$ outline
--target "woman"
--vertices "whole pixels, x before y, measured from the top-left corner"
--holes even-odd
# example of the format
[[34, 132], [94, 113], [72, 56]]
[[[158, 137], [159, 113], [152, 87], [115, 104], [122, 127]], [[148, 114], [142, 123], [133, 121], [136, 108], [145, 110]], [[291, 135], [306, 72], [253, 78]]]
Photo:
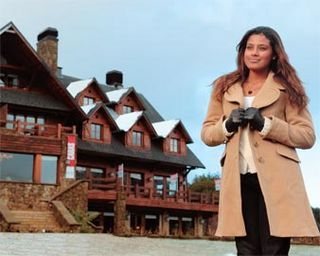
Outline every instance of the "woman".
[[216, 146], [225, 143], [225, 152], [221, 160], [222, 172], [217, 236], [235, 236], [238, 255], [288, 255], [291, 237], [320, 236], [316, 225], [306, 193], [299, 165], [300, 161], [296, 152], [296, 148], [305, 149], [311, 148], [315, 142], [315, 134], [310, 114], [307, 109], [307, 97], [301, 82], [289, 61], [278, 33], [269, 27], [258, 27], [250, 30], [246, 33], [238, 45], [237, 70], [219, 78], [214, 83], [214, 89], [211, 96], [207, 115], [204, 121], [201, 133], [202, 140], [209, 146]]

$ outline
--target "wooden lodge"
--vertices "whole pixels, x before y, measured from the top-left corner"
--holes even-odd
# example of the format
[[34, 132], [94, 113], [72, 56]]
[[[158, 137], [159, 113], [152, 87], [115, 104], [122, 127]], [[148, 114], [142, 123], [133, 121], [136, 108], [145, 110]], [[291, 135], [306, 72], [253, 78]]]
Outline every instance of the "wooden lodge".
[[84, 80], [62, 74], [62, 70], [57, 66], [58, 52], [58, 31], [53, 28], [48, 28], [38, 35], [37, 51], [33, 49], [13, 23], [9, 23], [0, 30], [1, 59], [0, 64], [0, 231], [31, 232], [81, 232], [86, 227], [94, 232], [109, 232], [122, 235], [189, 236], [210, 236], [214, 233], [218, 206], [218, 194], [193, 193], [188, 189], [187, 176], [193, 169], [205, 167], [187, 146], [193, 141], [181, 120], [164, 120], [147, 99], [133, 88], [124, 86], [122, 73], [114, 70], [106, 73], [106, 84], [99, 83], [95, 78]]

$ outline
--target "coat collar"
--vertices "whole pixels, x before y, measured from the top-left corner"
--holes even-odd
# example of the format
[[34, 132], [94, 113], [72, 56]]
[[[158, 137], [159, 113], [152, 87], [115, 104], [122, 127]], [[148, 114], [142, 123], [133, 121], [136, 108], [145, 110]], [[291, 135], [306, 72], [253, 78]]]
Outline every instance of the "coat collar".
[[[280, 91], [285, 89], [282, 85], [273, 80], [274, 73], [270, 72], [265, 82], [260, 90], [257, 95], [256, 95], [254, 100], [252, 106], [256, 108], [262, 108], [272, 104], [273, 103], [280, 97]], [[243, 104], [243, 97], [244, 97], [241, 83], [237, 82], [228, 89], [224, 96], [225, 99], [230, 102], [234, 102], [238, 103], [242, 108]]]

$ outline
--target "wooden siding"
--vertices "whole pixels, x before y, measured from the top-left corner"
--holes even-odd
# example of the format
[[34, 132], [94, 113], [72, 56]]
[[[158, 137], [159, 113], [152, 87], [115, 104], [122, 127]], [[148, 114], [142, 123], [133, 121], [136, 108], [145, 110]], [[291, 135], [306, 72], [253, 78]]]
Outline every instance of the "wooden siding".
[[62, 150], [62, 144], [60, 139], [55, 139], [42, 137], [28, 136], [24, 136], [4, 134], [0, 134], [1, 151], [5, 151], [14, 152], [28, 153], [35, 154], [33, 153], [45, 154], [56, 155], [60, 155]]

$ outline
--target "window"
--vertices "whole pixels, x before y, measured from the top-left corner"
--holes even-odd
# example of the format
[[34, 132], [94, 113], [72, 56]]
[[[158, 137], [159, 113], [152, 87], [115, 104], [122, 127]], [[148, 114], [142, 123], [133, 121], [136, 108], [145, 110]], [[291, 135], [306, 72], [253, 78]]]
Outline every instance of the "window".
[[166, 191], [167, 195], [172, 196], [173, 196], [176, 194], [178, 186], [176, 175], [171, 175], [173, 176], [154, 176], [153, 181], [154, 179], [154, 188], [156, 192], [158, 195], [162, 195], [164, 191], [164, 186], [166, 189]]
[[95, 100], [94, 98], [88, 97], [85, 96], [83, 99], [83, 105], [89, 105], [94, 104]]
[[133, 107], [132, 106], [124, 105], [123, 108], [123, 114], [129, 113], [133, 112]]
[[154, 188], [157, 194], [162, 195], [163, 193], [164, 181], [164, 177], [162, 176], [154, 176], [153, 181], [154, 179]]
[[0, 152], [0, 179], [3, 180], [8, 181], [31, 182], [33, 181], [33, 158], [34, 158], [32, 154], [24, 154], [4, 152]]
[[76, 179], [78, 180], [90, 178], [105, 178], [105, 173], [103, 169], [101, 168], [86, 167], [82, 166], [76, 166], [76, 170], [75, 168], [76, 174]]
[[178, 153], [179, 151], [179, 139], [174, 138], [170, 138], [170, 152]]
[[102, 131], [102, 125], [98, 124], [94, 124], [94, 123], [89, 127], [91, 127], [90, 132], [90, 138], [100, 140], [102, 139], [101, 133]]
[[[0, 152], [0, 180], [8, 181], [25, 182], [33, 182], [34, 172], [34, 154], [25, 154], [6, 152]], [[56, 184], [57, 178], [58, 158], [57, 156], [53, 156], [41, 155], [41, 175], [40, 179], [41, 183], [52, 184]]]
[[171, 177], [166, 177], [166, 186], [168, 193], [168, 195], [172, 196], [176, 194], [178, 185], [177, 179], [177, 175], [175, 174], [173, 175], [169, 176]]
[[75, 174], [76, 180], [86, 179], [86, 167], [76, 166], [75, 170]]
[[100, 168], [90, 168], [91, 177], [96, 178], [104, 178], [104, 170]]
[[[42, 130], [44, 129], [43, 125], [45, 124], [45, 119], [41, 116], [37, 116], [18, 114], [13, 114], [9, 113], [8, 115], [7, 113], [7, 122], [8, 120], [6, 127], [8, 129], [13, 129], [15, 128], [14, 123], [14, 121], [20, 121], [22, 124], [20, 125], [24, 128], [29, 129], [33, 129], [34, 127], [35, 126], [31, 124], [37, 124], [42, 125]], [[27, 123], [28, 124], [23, 124], [25, 123]]]
[[50, 156], [42, 155], [41, 163], [42, 168], [41, 177], [41, 183], [52, 184], [56, 184], [57, 178], [57, 164], [58, 158], [55, 156]]
[[139, 146], [140, 148], [143, 144], [143, 133], [141, 132], [133, 131], [132, 136], [132, 144], [135, 146]]
[[144, 186], [144, 175], [143, 173], [129, 172], [124, 172], [124, 185], [129, 185], [132, 192], [133, 191], [134, 191], [136, 185], [142, 187]]

